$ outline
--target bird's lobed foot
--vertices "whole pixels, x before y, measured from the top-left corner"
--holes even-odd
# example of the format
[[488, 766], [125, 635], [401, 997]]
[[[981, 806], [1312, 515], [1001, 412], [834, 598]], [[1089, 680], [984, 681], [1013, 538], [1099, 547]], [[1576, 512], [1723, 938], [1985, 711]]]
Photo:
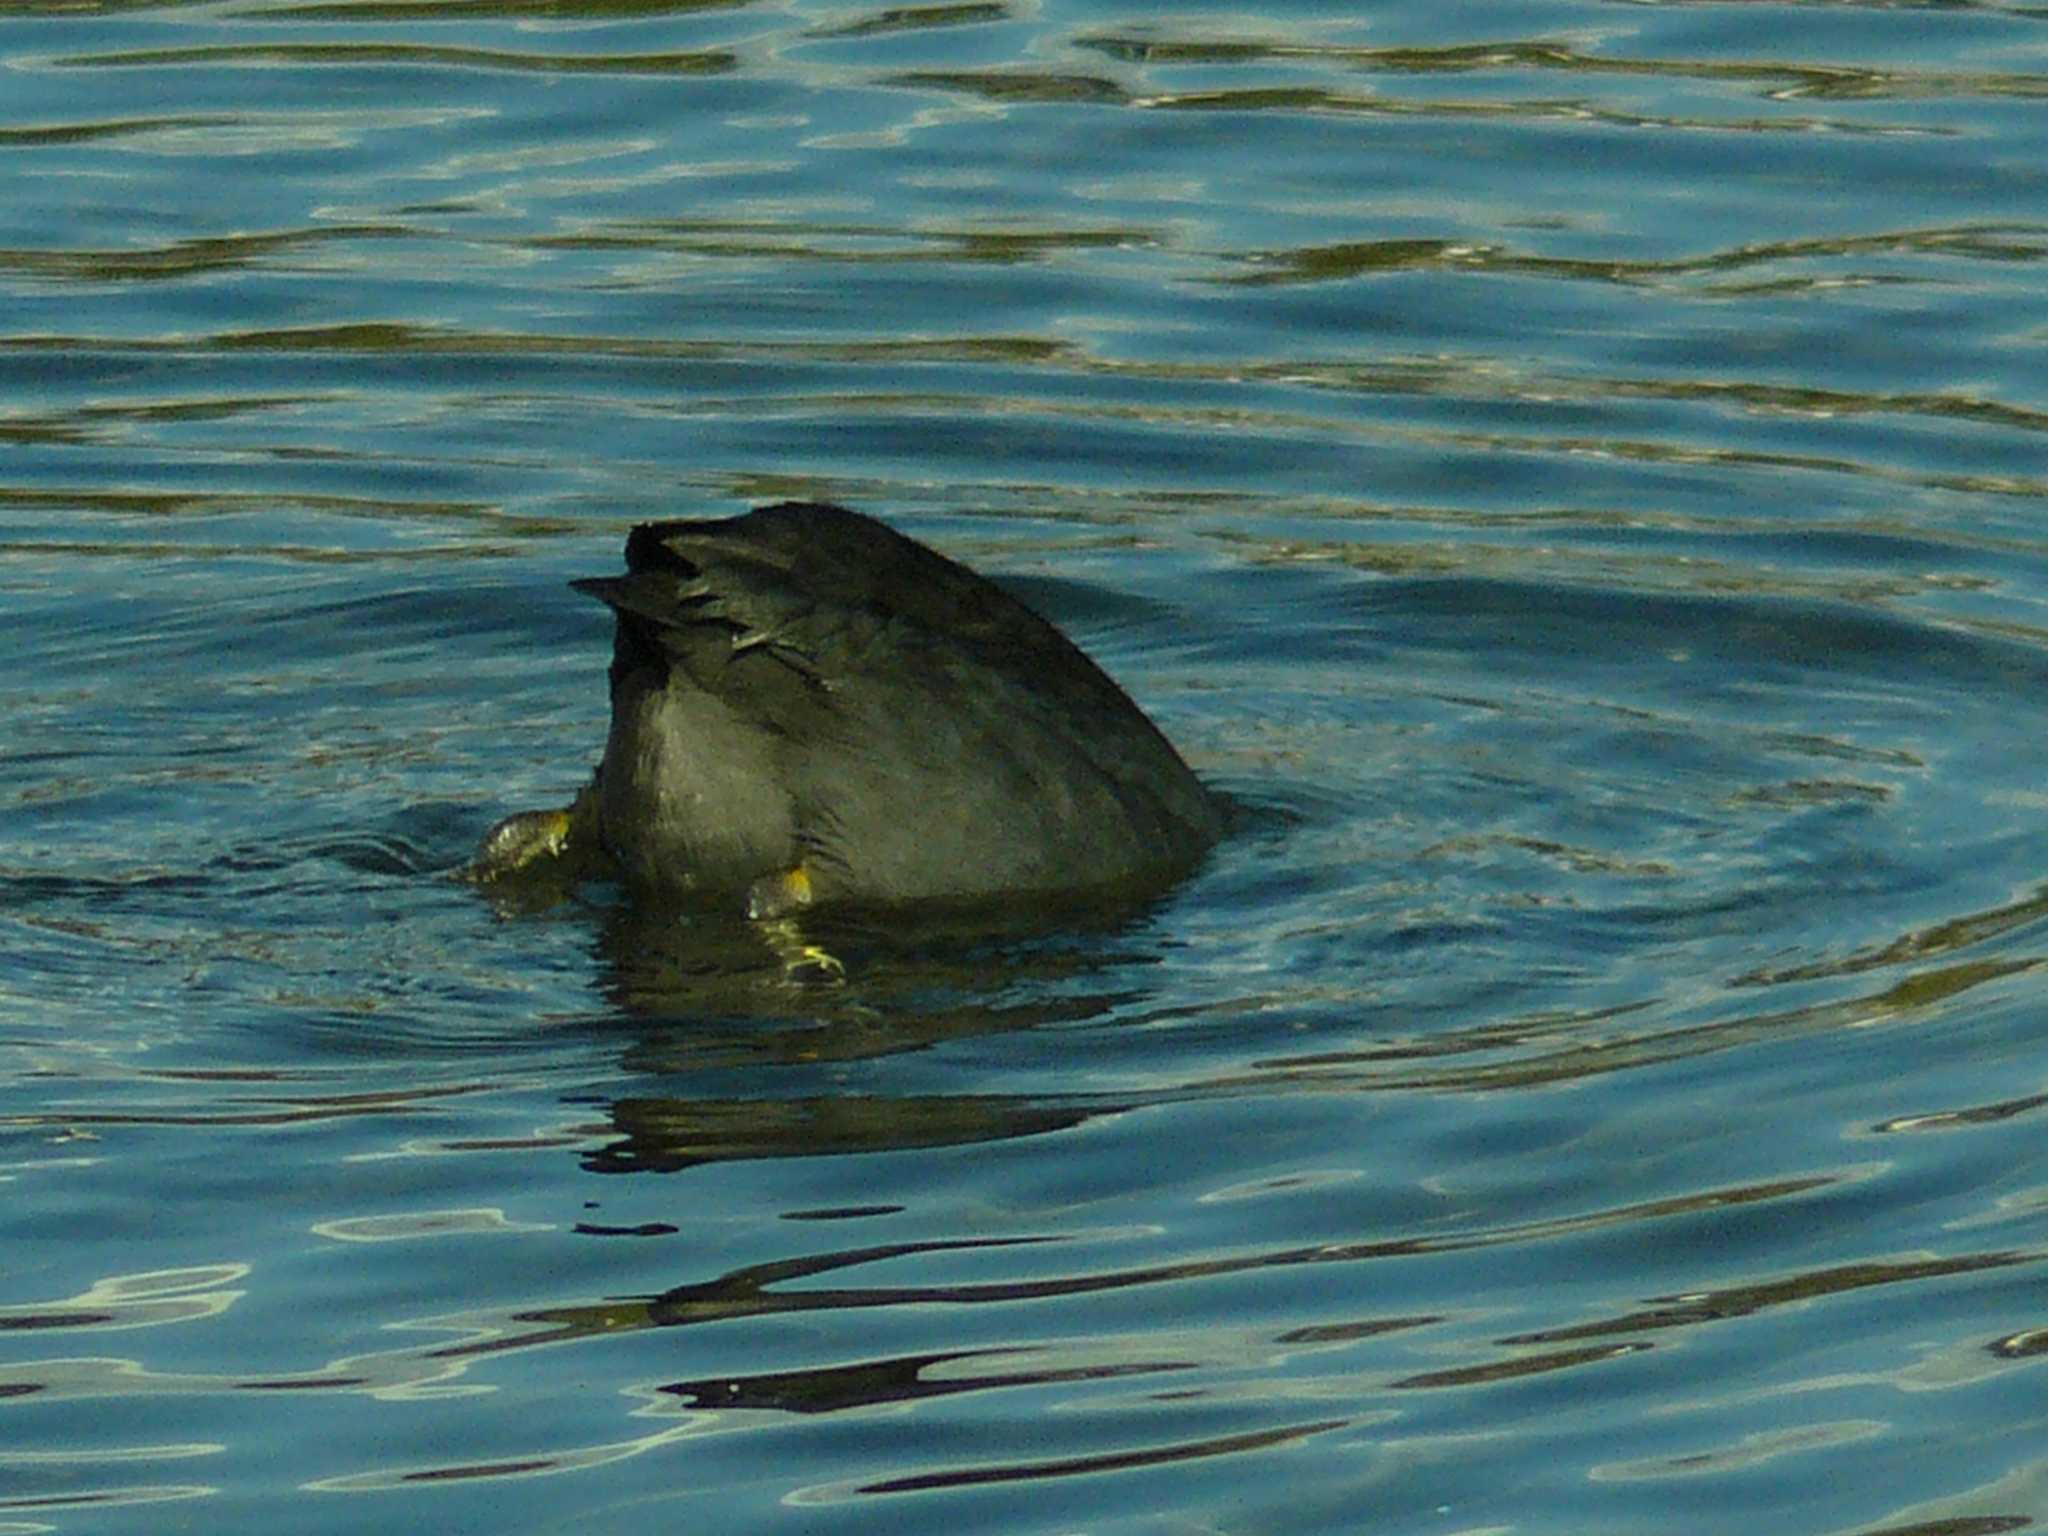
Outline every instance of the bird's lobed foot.
[[464, 877], [476, 883], [489, 883], [545, 863], [552, 864], [569, 852], [573, 822], [568, 808], [517, 813], [497, 823], [483, 838], [475, 860], [462, 871]]

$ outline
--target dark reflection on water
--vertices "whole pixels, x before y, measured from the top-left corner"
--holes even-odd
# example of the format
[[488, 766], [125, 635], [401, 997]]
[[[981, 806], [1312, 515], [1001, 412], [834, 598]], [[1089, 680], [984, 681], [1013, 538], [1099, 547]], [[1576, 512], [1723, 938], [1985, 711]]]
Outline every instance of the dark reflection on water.
[[[1041, 1371], [1016, 1370], [1014, 1357], [1002, 1355], [1012, 1369], [979, 1372], [959, 1367], [1003, 1352], [990, 1350], [859, 1362], [831, 1369], [747, 1378], [675, 1383], [658, 1389], [689, 1401], [690, 1406], [730, 1411], [757, 1409], [818, 1413], [1007, 1387], [1103, 1380], [1196, 1368], [1196, 1362], [1166, 1361], [1049, 1369]], [[946, 1368], [946, 1375], [933, 1379], [925, 1375], [936, 1368]]]
[[52, 61], [60, 67], [108, 69], [179, 68], [210, 64], [273, 67], [393, 65], [438, 69], [476, 69], [555, 74], [595, 73], [609, 74], [694, 75], [732, 70], [737, 60], [723, 52], [607, 55], [545, 54], [416, 45], [258, 43], [205, 46], [68, 57]]
[[1230, 1435], [1139, 1451], [1111, 1453], [1001, 1467], [962, 1468], [888, 1479], [862, 1486], [858, 1491], [871, 1494], [906, 1493], [983, 1484], [1113, 1472], [1151, 1466], [1168, 1465], [1197, 1458], [1269, 1449], [1344, 1426], [1344, 1420], [1328, 1420], [1268, 1431]]
[[1115, 1111], [1113, 1104], [1088, 1111], [988, 1100], [835, 1097], [715, 1102], [676, 1099], [616, 1101], [609, 1109], [622, 1138], [591, 1155], [588, 1166], [601, 1173], [670, 1172], [722, 1159], [825, 1155], [959, 1145], [1070, 1130], [1094, 1113]]

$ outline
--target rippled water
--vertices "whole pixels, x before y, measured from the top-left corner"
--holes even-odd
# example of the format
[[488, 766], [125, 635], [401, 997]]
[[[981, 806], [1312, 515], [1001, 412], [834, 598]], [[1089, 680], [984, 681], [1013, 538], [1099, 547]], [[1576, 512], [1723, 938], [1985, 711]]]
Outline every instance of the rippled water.
[[[2048, 13], [2026, 4], [1406, 4], [1130, 11], [1094, 4], [108, 3], [0, 7], [0, 946], [0, 1530], [704, 1530], [2001, 1532], [2048, 1518], [2043, 1399], [2048, 823]], [[794, 495], [844, 499], [1008, 581], [1101, 658], [1243, 814], [1206, 869], [1144, 914], [1039, 933], [903, 932], [854, 915], [792, 931], [672, 923], [599, 890], [552, 911], [501, 910], [445, 877], [498, 815], [567, 797], [600, 749], [609, 620], [564, 583], [615, 568], [630, 524]], [[809, 944], [846, 963], [837, 987], [791, 963]]]

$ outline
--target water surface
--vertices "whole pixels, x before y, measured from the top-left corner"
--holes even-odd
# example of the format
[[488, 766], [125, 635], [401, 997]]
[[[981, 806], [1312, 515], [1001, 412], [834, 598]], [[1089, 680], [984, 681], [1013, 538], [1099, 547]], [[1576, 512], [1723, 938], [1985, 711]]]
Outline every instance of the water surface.
[[[106, 3], [0, 17], [0, 988], [0, 1526], [12, 1531], [710, 1528], [737, 1531], [1998, 1532], [2048, 1515], [2041, 1398], [2048, 843], [2048, 388], [2048, 31], [2020, 4], [1405, 4], [1128, 11], [1092, 4]], [[642, 913], [601, 887], [552, 910], [501, 908], [446, 877], [496, 817], [573, 794], [602, 744], [608, 618], [565, 583], [615, 568], [630, 525], [795, 496], [847, 501], [1009, 582], [1091, 650], [1244, 814], [1206, 868], [1144, 912], [1037, 932], [913, 931], [856, 913], [789, 932]]]

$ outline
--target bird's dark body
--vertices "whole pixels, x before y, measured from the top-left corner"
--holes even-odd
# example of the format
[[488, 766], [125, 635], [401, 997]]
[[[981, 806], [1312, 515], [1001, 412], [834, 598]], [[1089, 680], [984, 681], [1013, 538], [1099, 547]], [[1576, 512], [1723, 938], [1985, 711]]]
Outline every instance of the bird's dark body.
[[1057, 629], [978, 574], [869, 518], [828, 504], [782, 503], [727, 520], [667, 522], [638, 526], [627, 541], [625, 575], [576, 582], [617, 614], [609, 738], [594, 786], [569, 814], [588, 824], [619, 874], [637, 888], [710, 893], [744, 891], [799, 870], [805, 902], [968, 901], [1161, 885], [1188, 871], [1219, 835], [1219, 803], [1127, 695]]

